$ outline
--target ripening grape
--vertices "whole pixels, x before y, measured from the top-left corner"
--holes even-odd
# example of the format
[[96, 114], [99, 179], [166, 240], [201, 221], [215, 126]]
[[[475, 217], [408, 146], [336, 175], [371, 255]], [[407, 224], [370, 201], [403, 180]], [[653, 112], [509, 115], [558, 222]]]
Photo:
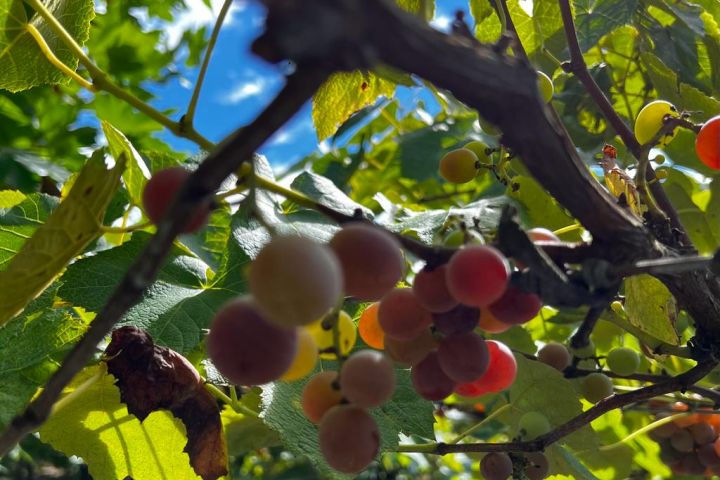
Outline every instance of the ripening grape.
[[460, 184], [468, 182], [474, 179], [477, 173], [477, 168], [478, 156], [472, 151], [465, 148], [460, 148], [447, 153], [440, 159], [439, 170], [440, 176], [448, 182]]
[[506, 331], [513, 327], [512, 325], [501, 322], [495, 318], [488, 308], [481, 308], [480, 311], [480, 317], [478, 325], [479, 328], [488, 333], [501, 333]]
[[707, 166], [714, 169], [720, 169], [720, 116], [715, 116], [704, 123], [696, 137], [695, 147], [698, 158]]
[[312, 376], [303, 388], [301, 404], [305, 416], [313, 423], [319, 423], [322, 418], [327, 411], [334, 406], [340, 404], [342, 399], [342, 395], [337, 384], [338, 376], [336, 371], [323, 371]]
[[270, 323], [250, 297], [243, 297], [231, 301], [222, 306], [213, 319], [207, 339], [207, 351], [209, 357], [220, 372], [232, 382], [239, 385], [259, 385], [278, 379], [291, 365], [297, 349], [297, 334], [295, 329], [289, 329]]
[[548, 476], [549, 470], [549, 463], [547, 458], [542, 452], [533, 452], [525, 455], [528, 464], [525, 469], [525, 473], [529, 480], [542, 480]]
[[560, 371], [562, 371], [570, 365], [571, 361], [571, 357], [570, 353], [566, 347], [559, 343], [551, 342], [544, 345], [537, 353], [538, 360]]
[[697, 449], [698, 460], [706, 467], [713, 467], [720, 466], [720, 457], [715, 450], [715, 447], [713, 443], [709, 443], [701, 446]]
[[583, 378], [581, 385], [582, 394], [590, 403], [596, 403], [610, 396], [614, 393], [614, 387], [611, 379], [605, 375], [601, 373], [594, 372]]
[[381, 299], [378, 312], [379, 323], [387, 338], [392, 338], [398, 340], [409, 340], [417, 336], [431, 325], [432, 321], [431, 313], [422, 307], [411, 289], [407, 288], [395, 288], [389, 292]]
[[462, 229], [456, 229], [447, 234], [443, 241], [443, 245], [450, 247], [461, 247], [468, 244], [480, 245], [484, 245], [485, 241], [481, 234], [474, 230]]
[[434, 313], [432, 316], [434, 326], [437, 331], [446, 336], [461, 334], [473, 331], [478, 325], [480, 314], [480, 310], [476, 308], [460, 304], [449, 311], [442, 313]]
[[436, 401], [442, 400], [452, 393], [455, 383], [441, 368], [437, 352], [430, 352], [424, 359], [412, 367], [411, 372], [411, 376], [413, 385], [418, 394], [427, 400]]
[[686, 453], [694, 451], [694, 442], [692, 434], [686, 429], [681, 429], [670, 437], [670, 443], [677, 451]]
[[515, 325], [526, 323], [537, 315], [542, 307], [542, 301], [536, 294], [524, 292], [512, 286], [509, 285], [503, 296], [488, 307], [490, 311], [496, 319], [506, 324]]
[[375, 302], [368, 306], [359, 317], [358, 324], [358, 332], [363, 341], [370, 347], [380, 350], [384, 349], [385, 339], [384, 340], [385, 335], [379, 324], [378, 317], [378, 313], [379, 303]]
[[546, 416], [539, 412], [534, 411], [530, 411], [521, 416], [518, 422], [518, 426], [519, 432], [522, 438], [527, 440], [531, 440], [547, 433], [551, 430], [551, 426]]
[[430, 329], [424, 329], [419, 335], [409, 340], [397, 340], [389, 337], [385, 338], [385, 350], [390, 357], [395, 361], [405, 366], [412, 366], [418, 363], [426, 357], [428, 353], [437, 349], [438, 343], [431, 333]]
[[343, 365], [340, 374], [341, 391], [345, 398], [352, 403], [365, 408], [371, 408], [379, 406], [392, 397], [395, 387], [396, 380], [393, 365], [382, 353], [371, 350], [363, 350], [350, 356]]
[[[678, 117], [678, 113], [676, 109], [671, 103], [661, 100], [656, 100], [649, 103], [642, 108], [636, 117], [634, 131], [636, 138], [641, 145], [650, 142], [660, 130], [664, 124], [663, 120], [666, 115]], [[677, 132], [677, 128], [672, 134], [663, 138], [658, 145], [662, 146], [667, 145], [674, 137]]]
[[309, 374], [314, 368], [318, 359], [318, 349], [317, 344], [311, 333], [305, 329], [299, 328], [297, 331], [298, 342], [297, 340], [297, 350], [292, 363], [289, 368], [280, 378], [281, 380], [292, 381], [302, 378]]
[[480, 307], [484, 307], [498, 300], [506, 290], [510, 272], [510, 267], [504, 255], [491, 246], [469, 245], [455, 252], [448, 263], [447, 277], [448, 289], [452, 296], [465, 305]]
[[[162, 219], [185, 181], [190, 176], [190, 172], [181, 167], [173, 167], [157, 171], [144, 187], [142, 198], [143, 208], [148, 217], [154, 224], [158, 224]], [[209, 203], [205, 202], [204, 204], [198, 207], [190, 217], [192, 217], [185, 226], [182, 231], [184, 233], [191, 233], [200, 230], [206, 223], [210, 213]]]
[[717, 434], [712, 426], [707, 423], [702, 422], [690, 426], [688, 429], [692, 435], [695, 445], [702, 445], [714, 442], [717, 438]]
[[439, 342], [438, 353], [438, 359], [441, 367], [446, 374], [454, 381], [459, 383], [468, 382], [476, 379], [485, 373], [488, 367], [489, 359], [489, 355], [488, 348], [484, 339], [473, 332], [448, 336]]
[[457, 305], [458, 301], [450, 294], [447, 288], [446, 276], [447, 266], [442, 265], [430, 270], [424, 269], [417, 273], [413, 282], [412, 289], [420, 305], [430, 312], [436, 313], [447, 312]]
[[[334, 359], [337, 357], [335, 353], [330, 351], [334, 346], [334, 333], [331, 319], [323, 319], [305, 327], [311, 333], [315, 340], [322, 359]], [[337, 319], [337, 325], [340, 350], [340, 355], [345, 356], [351, 351], [356, 342], [357, 336], [357, 332], [356, 327], [351, 317], [345, 311], [339, 311]]]
[[486, 480], [506, 480], [512, 475], [513, 469], [512, 461], [507, 453], [501, 452], [492, 452], [484, 456], [480, 463], [481, 473]]
[[362, 408], [351, 405], [338, 405], [327, 412], [320, 423], [318, 432], [320, 451], [329, 465], [340, 472], [348, 474], [358, 473], [366, 468], [378, 454], [380, 441], [380, 434], [377, 424], [370, 414]]
[[626, 376], [634, 374], [640, 366], [640, 355], [631, 348], [623, 347], [613, 349], [609, 352], [606, 360], [607, 366], [613, 373], [622, 376]]
[[306, 325], [322, 317], [337, 304], [342, 294], [342, 272], [338, 260], [328, 247], [308, 239], [295, 236], [277, 236], [265, 245], [251, 265], [249, 275], [249, 289], [259, 305], [267, 314], [270, 320], [282, 326], [293, 326]]
[[540, 71], [537, 71], [537, 83], [541, 98], [545, 103], [549, 103], [552, 99], [554, 91], [553, 83], [549, 76], [544, 73]]
[[511, 351], [507, 346], [500, 342], [492, 340], [487, 340], [486, 343], [488, 347], [489, 355], [489, 363], [486, 373], [474, 381], [458, 385], [455, 390], [458, 394], [468, 397], [474, 397], [482, 395], [486, 393], [496, 393], [504, 390], [510, 387], [516, 378], [517, 372], [517, 363]]
[[393, 288], [403, 275], [404, 263], [400, 244], [393, 236], [381, 229], [367, 224], [357, 222], [347, 224], [333, 236], [329, 244], [330, 248], [334, 251], [342, 267], [345, 293], [360, 300], [371, 301], [378, 300]]

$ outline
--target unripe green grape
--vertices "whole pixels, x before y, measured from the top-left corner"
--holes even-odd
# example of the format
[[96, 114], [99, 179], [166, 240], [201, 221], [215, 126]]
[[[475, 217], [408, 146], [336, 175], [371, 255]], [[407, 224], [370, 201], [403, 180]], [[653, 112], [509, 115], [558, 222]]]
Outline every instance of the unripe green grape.
[[537, 83], [541, 98], [545, 103], [549, 103], [552, 99], [554, 91], [553, 83], [549, 76], [544, 73], [540, 71], [537, 71]]
[[660, 180], [665, 179], [668, 177], [668, 173], [667, 169], [660, 169], [655, 172], [655, 177]]
[[474, 179], [477, 173], [476, 165], [478, 161], [477, 155], [473, 152], [465, 148], [460, 148], [449, 152], [444, 155], [440, 161], [439, 168], [439, 172], [442, 178], [449, 182], [459, 184], [468, 182]]
[[[640, 144], [645, 144], [651, 141], [664, 125], [663, 118], [667, 115], [678, 117], [678, 113], [676, 109], [671, 103], [661, 100], [656, 100], [645, 105], [638, 114], [635, 121], [634, 132], [637, 139]], [[667, 145], [677, 132], [677, 128], [672, 134], [662, 139], [659, 143], [660, 146]]]
[[[312, 335], [317, 343], [317, 347], [320, 352], [320, 358], [325, 359], [336, 359], [336, 354], [326, 352], [334, 346], [334, 333], [330, 322], [322, 321], [318, 321], [306, 327]], [[351, 351], [357, 340], [357, 329], [351, 317], [345, 311], [340, 311], [337, 320], [337, 325], [339, 336], [340, 355], [345, 356]], [[324, 328], [329, 326], [331, 328]]]
[[522, 415], [519, 420], [518, 425], [519, 433], [523, 439], [530, 440], [534, 439], [549, 432], [551, 430], [551, 426], [546, 416], [539, 412], [531, 411]]
[[473, 230], [457, 229], [447, 234], [443, 241], [443, 244], [448, 247], [458, 248], [468, 244], [475, 245], [484, 245], [485, 241], [481, 234]]
[[586, 346], [579, 348], [570, 347], [570, 352], [575, 356], [579, 358], [585, 358], [594, 357], [596, 348], [591, 339]]
[[482, 163], [491, 163], [491, 159], [489, 157], [487, 152], [488, 146], [484, 143], [480, 141], [475, 140], [465, 144], [463, 148], [470, 150], [477, 156], [478, 160]]
[[664, 155], [660, 154], [657, 154], [653, 159], [654, 162], [659, 165], [663, 164], [665, 162], [666, 158]]
[[610, 351], [606, 359], [608, 368], [614, 373], [621, 376], [628, 376], [634, 374], [640, 366], [640, 355], [631, 348], [621, 347]]
[[614, 391], [612, 380], [604, 374], [595, 372], [590, 374], [583, 378], [581, 386], [583, 395], [589, 402], [596, 403], [612, 395]]
[[538, 360], [560, 371], [562, 371], [570, 365], [572, 359], [570, 353], [566, 347], [560, 343], [550, 342], [542, 347], [538, 352]]

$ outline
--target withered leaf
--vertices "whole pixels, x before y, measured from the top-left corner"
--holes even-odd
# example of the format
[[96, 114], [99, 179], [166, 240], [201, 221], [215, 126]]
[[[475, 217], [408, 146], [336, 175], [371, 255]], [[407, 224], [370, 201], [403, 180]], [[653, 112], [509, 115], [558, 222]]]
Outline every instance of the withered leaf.
[[123, 402], [127, 405], [128, 411], [142, 421], [153, 411], [163, 409], [171, 411], [174, 416], [183, 422], [187, 432], [188, 441], [184, 450], [189, 455], [191, 464], [196, 473], [205, 480], [214, 480], [227, 474], [227, 450], [223, 434], [219, 408], [215, 400], [205, 388], [198, 372], [183, 356], [168, 348], [156, 346], [148, 333], [135, 327], [125, 326], [113, 331], [110, 343], [105, 352], [108, 372], [114, 376]]

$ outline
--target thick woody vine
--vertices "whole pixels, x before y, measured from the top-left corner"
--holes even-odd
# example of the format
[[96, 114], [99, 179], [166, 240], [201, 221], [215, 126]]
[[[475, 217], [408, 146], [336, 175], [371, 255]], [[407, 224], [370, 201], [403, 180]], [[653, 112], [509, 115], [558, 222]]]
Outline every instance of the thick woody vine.
[[[255, 175], [250, 167], [255, 151], [296, 113], [331, 73], [341, 70], [366, 69], [381, 63], [419, 76], [450, 92], [503, 131], [502, 143], [520, 157], [533, 176], [593, 235], [592, 245], [568, 245], [558, 241], [536, 246], [517, 224], [510, 209], [505, 211], [498, 229], [497, 247], [506, 255], [522, 261], [530, 269], [512, 275], [511, 286], [540, 296], [546, 303], [559, 306], [591, 306], [587, 317], [573, 341], [574, 347], [584, 347], [600, 313], [611, 304], [623, 276], [648, 271], [663, 281], [696, 322], [698, 337], [690, 350], [668, 347], [667, 353], [693, 357], [698, 365], [676, 377], [627, 375], [650, 385], [600, 400], [590, 409], [534, 439], [501, 443], [436, 443], [402, 446], [398, 450], [444, 455], [453, 452], [538, 452], [611, 410], [673, 392], [690, 390], [718, 405], [718, 393], [694, 385], [717, 365], [715, 346], [720, 338], [720, 288], [713, 259], [697, 257], [672, 205], [656, 181], [646, 155], [656, 138], [641, 146], [588, 73], [579, 48], [567, 0], [559, 1], [571, 58], [562, 68], [576, 75], [642, 168], [641, 182], [663, 215], [653, 218], [659, 225], [648, 225], [617, 203], [586, 170], [556, 112], [539, 98], [535, 74], [515, 37], [504, 37], [504, 45], [485, 46], [460, 34], [448, 36], [433, 30], [385, 0], [318, 0], [302, 3], [265, 0], [269, 12], [266, 32], [254, 43], [253, 51], [270, 62], [294, 61], [295, 70], [280, 93], [254, 121], [240, 129], [216, 147], [194, 130], [192, 122], [199, 86], [183, 120], [175, 123], [123, 93], [124, 99], [178, 135], [187, 137], [210, 151], [208, 158], [185, 181], [175, 202], [157, 217], [157, 231], [85, 334], [40, 393], [0, 436], [0, 455], [46, 420], [64, 387], [91, 358], [97, 345], [152, 283], [175, 237], [194, 221], [184, 213], [201, 204], [208, 205], [223, 180], [236, 171], [248, 177], [253, 188], [269, 190], [322, 213], [338, 223], [372, 223], [358, 215], [346, 215]], [[402, 247], [435, 268], [444, 265], [455, 253], [455, 248], [429, 247], [405, 236], [392, 234]], [[90, 73], [92, 82], [75, 78], [89, 89], [117, 90], [76, 45], [75, 52]], [[63, 37], [57, 23], [37, 0], [27, 1]], [[588, 376], [597, 372], [569, 365], [562, 369], [567, 377]], [[664, 129], [699, 128], [682, 119], [669, 119]], [[509, 32], [515, 31], [503, 1], [499, 5]], [[566, 268], [566, 264], [583, 265], [584, 278]], [[333, 327], [334, 348], [338, 349], [337, 317]], [[207, 70], [208, 55], [201, 71]], [[504, 50], [509, 45], [515, 56]]]

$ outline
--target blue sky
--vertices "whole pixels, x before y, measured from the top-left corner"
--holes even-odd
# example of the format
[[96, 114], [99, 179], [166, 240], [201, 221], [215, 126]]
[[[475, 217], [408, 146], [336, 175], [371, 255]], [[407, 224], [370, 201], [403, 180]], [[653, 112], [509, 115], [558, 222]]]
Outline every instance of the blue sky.
[[[218, 141], [235, 129], [251, 121], [280, 89], [283, 83], [283, 77], [279, 69], [252, 56], [249, 51], [250, 44], [263, 30], [264, 10], [257, 2], [246, 0], [236, 0], [220, 34], [205, 82], [196, 115], [195, 125], [198, 130], [213, 141]], [[290, 123], [278, 132], [260, 151], [276, 166], [296, 161], [316, 149], [318, 145], [311, 118], [311, 107], [309, 102]], [[186, 0], [189, 10], [178, 13], [173, 24], [163, 26], [170, 44], [176, 41], [183, 30], [197, 28], [207, 24], [209, 32], [222, 0], [212, 0], [214, 13], [207, 9], [201, 0]], [[152, 105], [161, 109], [184, 108], [190, 97], [197, 73], [196, 69], [188, 70], [181, 67], [182, 76], [163, 86], [151, 88], [156, 97]], [[442, 30], [447, 30], [455, 9], [467, 9], [467, 0], [437, 0], [436, 14], [433, 25]], [[168, 133], [163, 133], [162, 138], [179, 150], [194, 152], [198, 149], [194, 144], [175, 137]], [[404, 103], [410, 103], [423, 92], [399, 91], [398, 95]], [[142, 12], [134, 12], [139, 18], [143, 17]]]

